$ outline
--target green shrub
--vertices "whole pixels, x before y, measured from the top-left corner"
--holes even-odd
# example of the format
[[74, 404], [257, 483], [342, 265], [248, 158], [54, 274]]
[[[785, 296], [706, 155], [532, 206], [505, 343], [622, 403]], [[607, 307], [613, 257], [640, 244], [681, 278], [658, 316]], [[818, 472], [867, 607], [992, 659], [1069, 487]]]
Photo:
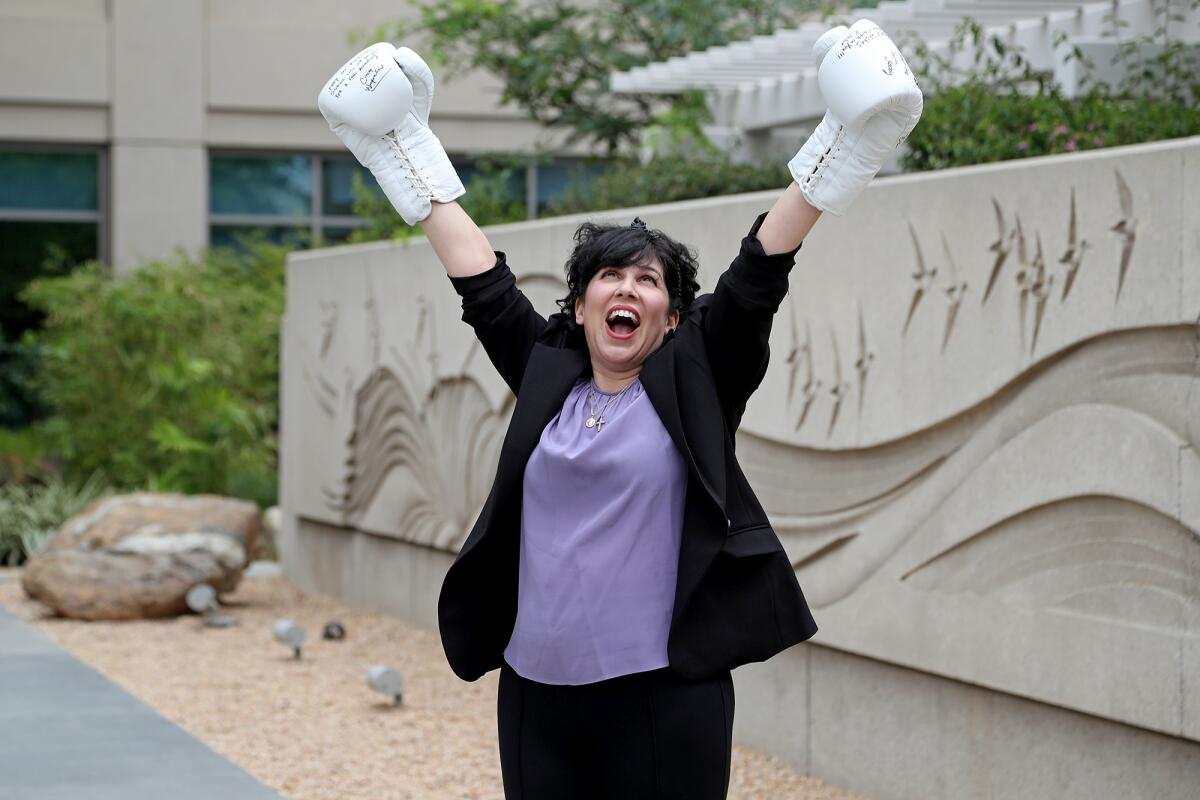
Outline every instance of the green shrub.
[[20, 342], [9, 342], [0, 336], [0, 427], [18, 428], [27, 424], [32, 419], [36, 418], [40, 410], [38, 400], [32, 389], [32, 380], [38, 369], [37, 352], [23, 346]]
[[17, 429], [0, 428], [0, 485], [11, 483], [27, 483], [56, 473], [55, 459], [45, 439], [35, 425]]
[[41, 548], [66, 520], [79, 513], [90, 503], [113, 492], [103, 486], [97, 473], [81, 483], [73, 483], [54, 477], [27, 486], [14, 483], [0, 485], [0, 565], [18, 566]]
[[65, 478], [76, 481], [97, 471], [107, 483], [122, 489], [146, 488], [194, 493], [210, 492], [243, 497], [268, 506], [276, 497], [279, 329], [283, 305], [284, 248], [257, 242], [240, 251], [214, 250], [198, 262], [179, 256], [172, 260], [152, 262], [115, 281], [103, 267], [89, 263], [66, 277], [36, 280], [22, 294], [26, 303], [47, 313], [43, 330], [26, 333], [25, 344], [39, 349], [42, 366], [35, 382], [51, 413], [38, 430], [62, 457]]
[[[1175, 5], [1162, 0], [1152, 5], [1158, 27], [1152, 33], [1119, 41], [1121, 23], [1109, 13], [1110, 30], [1105, 33], [1119, 43], [1115, 61], [1126, 69], [1126, 77], [1115, 87], [1092, 78], [1094, 66], [1074, 47], [1067, 59], [1081, 59], [1084, 91], [1074, 98], [1065, 97], [1050, 73], [1033, 69], [1023, 54], [994, 35], [985, 41], [981, 25], [967, 17], [952, 36], [949, 57], [936, 56], [919, 40], [901, 37], [925, 66], [916, 75], [927, 97], [921, 121], [908, 138], [902, 165], [906, 170], [926, 170], [1182, 137], [1200, 134], [1200, 70], [1194, 50], [1169, 36], [1168, 22], [1178, 18]], [[951, 67], [952, 57], [968, 47], [976, 54], [969, 69]], [[1162, 48], [1155, 56], [1143, 56], [1145, 44]], [[1200, 0], [1186, 0], [1195, 9]]]

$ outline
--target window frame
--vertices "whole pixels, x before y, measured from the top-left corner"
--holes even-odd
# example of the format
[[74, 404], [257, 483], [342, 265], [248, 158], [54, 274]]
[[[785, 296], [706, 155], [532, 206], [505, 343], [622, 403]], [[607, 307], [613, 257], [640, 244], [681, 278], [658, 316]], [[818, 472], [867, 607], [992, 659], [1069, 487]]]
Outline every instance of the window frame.
[[[331, 227], [356, 229], [368, 227], [368, 222], [354, 215], [335, 214], [327, 215], [323, 214], [324, 188], [323, 159], [345, 157], [345, 151], [337, 151], [302, 149], [288, 150], [242, 148], [207, 148], [206, 153], [206, 186], [211, 197], [212, 157], [250, 158], [299, 157], [308, 158], [312, 193], [309, 213], [304, 215], [282, 216], [263, 214], [215, 213], [211, 211], [211, 201], [206, 207], [206, 240], [211, 247], [213, 227], [219, 225], [257, 227], [301, 227], [309, 231], [314, 247], [325, 246], [322, 229]], [[526, 220], [539, 219], [538, 163], [531, 163], [526, 166], [524, 177]], [[476, 161], [479, 156], [459, 152], [449, 155], [452, 161]], [[550, 155], [551, 163], [561, 160], [576, 162], [585, 160], [583, 156], [563, 155]], [[357, 163], [351, 155], [350, 160]]]
[[103, 145], [65, 142], [61, 143], [43, 142], [24, 142], [15, 141], [0, 141], [0, 152], [41, 153], [86, 153], [95, 154], [97, 158], [97, 202], [95, 210], [66, 209], [0, 208], [0, 221], [33, 222], [67, 222], [94, 223], [97, 227], [97, 261], [107, 265], [109, 261], [109, 195], [110, 189], [108, 159], [108, 148]]
[[206, 239], [210, 247], [212, 242], [212, 227], [217, 226], [277, 227], [295, 227], [306, 228], [312, 237], [313, 247], [324, 245], [323, 229], [327, 227], [362, 228], [367, 227], [367, 222], [354, 215], [324, 215], [323, 210], [324, 171], [322, 159], [347, 155], [341, 152], [302, 149], [292, 150], [275, 150], [236, 148], [208, 148], [206, 152], [206, 187], [211, 198], [212, 162], [213, 157], [246, 158], [299, 157], [308, 159], [311, 192], [309, 213], [289, 216], [263, 214], [215, 213], [211, 211], [211, 200], [206, 207]]

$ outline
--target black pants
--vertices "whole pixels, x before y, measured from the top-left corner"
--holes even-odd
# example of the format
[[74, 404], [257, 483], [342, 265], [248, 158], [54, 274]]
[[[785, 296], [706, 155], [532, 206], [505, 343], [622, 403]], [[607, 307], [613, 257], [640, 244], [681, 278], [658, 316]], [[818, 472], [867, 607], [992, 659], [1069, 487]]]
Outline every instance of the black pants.
[[730, 672], [706, 680], [687, 681], [665, 668], [578, 686], [544, 684], [523, 678], [505, 664], [501, 668], [498, 692], [498, 726], [500, 755], [506, 800], [723, 800], [727, 794], [731, 762], [734, 695]]

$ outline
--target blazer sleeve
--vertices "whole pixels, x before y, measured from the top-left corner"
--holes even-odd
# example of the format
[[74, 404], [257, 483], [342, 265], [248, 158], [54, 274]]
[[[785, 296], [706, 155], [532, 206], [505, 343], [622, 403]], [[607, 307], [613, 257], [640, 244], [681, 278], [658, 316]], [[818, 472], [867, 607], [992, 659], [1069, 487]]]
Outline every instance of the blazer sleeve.
[[529, 300], [517, 287], [515, 277], [507, 265], [504, 252], [496, 252], [496, 264], [485, 272], [467, 277], [450, 277], [450, 281], [462, 299], [462, 320], [471, 326], [492, 363], [513, 393], [517, 394], [534, 344], [547, 326], [547, 320], [536, 312]]
[[759, 215], [741, 245], [740, 252], [719, 279], [702, 319], [706, 352], [721, 399], [727, 408], [742, 409], [764, 377], [769, 359], [769, 338], [773, 318], [788, 291], [789, 275], [800, 247], [788, 252], [767, 255], [756, 235], [766, 216]]

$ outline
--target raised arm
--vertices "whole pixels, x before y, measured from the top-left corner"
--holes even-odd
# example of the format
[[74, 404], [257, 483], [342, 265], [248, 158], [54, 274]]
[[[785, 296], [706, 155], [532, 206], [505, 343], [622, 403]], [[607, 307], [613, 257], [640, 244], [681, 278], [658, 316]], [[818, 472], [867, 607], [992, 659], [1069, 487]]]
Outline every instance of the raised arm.
[[706, 347], [718, 387], [727, 408], [737, 410], [736, 418], [765, 375], [772, 318], [786, 295], [795, 253], [824, 210], [841, 216], [879, 170], [883, 162], [916, 125], [922, 109], [922, 96], [899, 50], [874, 23], [862, 19], [849, 28], [840, 26], [823, 34], [814, 45], [814, 59], [818, 66], [818, 82], [830, 110], [789, 164], [794, 180], [743, 241], [740, 253], [720, 279], [702, 315]]
[[435, 80], [427, 64], [414, 51], [381, 42], [362, 50], [333, 75], [319, 93], [318, 106], [333, 130], [362, 164], [369, 169], [394, 207], [409, 225], [420, 224], [450, 277], [467, 277], [493, 268], [497, 260], [485, 235], [455, 201], [466, 191], [439, 140], [428, 127]]
[[496, 263], [496, 255], [487, 237], [466, 212], [455, 200], [447, 203], [434, 202], [428, 216], [421, 223], [424, 232], [447, 273], [452, 278], [473, 276], [492, 268]]
[[318, 105], [333, 131], [373, 175], [392, 204], [409, 225], [420, 224], [462, 300], [463, 320], [471, 325], [496, 368], [514, 393], [518, 391], [530, 353], [547, 323], [518, 288], [512, 272], [465, 210], [455, 200], [466, 192], [445, 151], [428, 124], [434, 88], [434, 77], [425, 62], [412, 50], [378, 42], [357, 54], [328, 81], [318, 97]]
[[798, 247], [821, 216], [822, 211], [808, 203], [797, 184], [793, 181], [775, 202], [759, 229], [757, 236], [766, 254], [772, 255], [794, 250]]

